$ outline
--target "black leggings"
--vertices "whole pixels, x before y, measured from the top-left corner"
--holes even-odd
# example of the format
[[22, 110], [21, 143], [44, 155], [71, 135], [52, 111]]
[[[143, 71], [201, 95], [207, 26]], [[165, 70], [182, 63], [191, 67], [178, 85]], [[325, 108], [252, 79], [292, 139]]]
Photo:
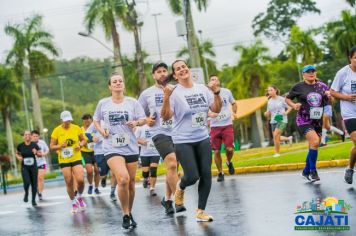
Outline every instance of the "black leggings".
[[34, 165], [30, 166], [27, 166], [23, 165], [22, 168], [22, 175], [25, 193], [27, 196], [28, 194], [29, 187], [31, 184], [32, 194], [32, 200], [35, 200], [37, 191], [37, 186], [38, 170], [37, 165], [35, 162]]
[[180, 183], [180, 187], [183, 191], [187, 186], [194, 185], [199, 178], [198, 193], [198, 208], [204, 210], [206, 206], [208, 197], [210, 193], [212, 180], [211, 172], [212, 158], [212, 150], [210, 144], [209, 138], [198, 142], [181, 144], [175, 144], [176, 154], [177, 158], [182, 166], [184, 173]]

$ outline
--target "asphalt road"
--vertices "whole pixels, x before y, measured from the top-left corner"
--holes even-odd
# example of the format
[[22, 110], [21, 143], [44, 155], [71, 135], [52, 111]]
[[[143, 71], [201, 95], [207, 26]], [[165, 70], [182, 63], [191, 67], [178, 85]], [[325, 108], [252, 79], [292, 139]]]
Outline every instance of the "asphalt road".
[[[102, 190], [102, 195], [93, 197], [84, 196], [88, 206], [86, 210], [73, 215], [70, 212], [71, 203], [67, 196], [62, 182], [59, 186], [46, 187], [44, 194], [45, 200], [40, 202], [35, 208], [29, 203], [22, 202], [23, 192], [19, 191], [11, 192], [7, 195], [0, 194], [0, 235], [59, 235], [63, 236], [78, 235], [226, 235], [344, 235], [356, 235], [356, 184], [348, 185], [342, 181], [343, 169], [338, 168], [320, 170], [321, 181], [317, 183], [308, 183], [301, 178], [299, 171], [267, 173], [229, 176], [225, 176], [225, 182], [217, 183], [214, 177], [212, 188], [206, 211], [214, 217], [214, 221], [209, 223], [196, 223], [195, 218], [195, 211], [197, 204], [197, 186], [187, 188], [185, 200], [187, 211], [173, 216], [166, 216], [160, 202], [164, 192], [163, 180], [159, 182], [157, 186], [158, 197], [150, 197], [146, 189], [142, 188], [141, 184], [137, 184], [133, 214], [138, 224], [138, 228], [128, 231], [121, 230], [121, 222], [122, 218], [119, 202], [111, 202], [109, 198], [109, 186]], [[333, 197], [344, 200], [353, 207], [348, 213], [350, 230], [341, 232], [301, 231], [294, 231], [296, 206], [317, 197], [323, 199], [327, 197]]]

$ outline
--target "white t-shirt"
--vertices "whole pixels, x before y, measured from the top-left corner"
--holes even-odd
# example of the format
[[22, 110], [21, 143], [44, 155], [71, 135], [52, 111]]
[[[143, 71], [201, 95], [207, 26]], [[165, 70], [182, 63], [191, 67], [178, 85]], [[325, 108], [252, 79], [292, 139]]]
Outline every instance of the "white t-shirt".
[[95, 121], [99, 121], [103, 120], [105, 124], [103, 128], [108, 129], [109, 133], [109, 137], [104, 139], [102, 147], [105, 155], [116, 153], [123, 155], [138, 155], [139, 151], [136, 139], [133, 130], [125, 124], [129, 121], [142, 119], [146, 118], [142, 107], [136, 99], [129, 97], [125, 97], [123, 101], [119, 104], [112, 101], [112, 97], [108, 97], [100, 100], [97, 106], [93, 117]]
[[[45, 152], [49, 151], [49, 147], [48, 146], [45, 142], [46, 141], [40, 140], [37, 143], [37, 144], [40, 148], [40, 151], [44, 153]], [[36, 157], [37, 166], [40, 166], [48, 163], [46, 161], [46, 156], [41, 156], [43, 157]]]
[[271, 114], [271, 118], [270, 123], [272, 124], [276, 124], [277, 122], [277, 120], [275, 119], [277, 115], [281, 115], [283, 116], [283, 120], [280, 122], [287, 123], [288, 123], [288, 120], [286, 115], [283, 115], [283, 111], [284, 113], [288, 107], [288, 106], [285, 101], [285, 98], [281, 96], [277, 96], [275, 99], [271, 98], [268, 100], [267, 109]]
[[173, 119], [172, 119], [168, 121], [164, 121], [161, 117], [161, 109], [163, 104], [163, 100], [164, 94], [163, 90], [159, 88], [154, 85], [147, 89], [143, 91], [139, 97], [138, 101], [142, 106], [146, 114], [146, 116], [156, 116], [155, 122], [154, 126], [150, 127], [150, 131], [153, 137], [158, 134], [171, 135], [172, 130], [173, 126]]
[[152, 139], [152, 135], [150, 127], [147, 125], [143, 125], [145, 126], [137, 127], [137, 128], [135, 132], [135, 135], [137, 139], [142, 139], [146, 141], [148, 141], [147, 145], [141, 145], [140, 144], [141, 148], [140, 156], [159, 156], [159, 154], [153, 143]]
[[214, 102], [214, 96], [205, 85], [199, 84], [194, 83], [192, 88], [186, 88], [179, 84], [175, 88], [170, 98], [170, 103], [173, 114], [173, 118], [174, 122], [173, 127], [173, 133], [172, 138], [174, 143], [189, 143], [201, 141], [209, 137], [208, 133], [207, 124], [207, 116], [209, 108]]
[[210, 126], [213, 127], [220, 127], [230, 125], [232, 124], [231, 113], [230, 108], [230, 104], [233, 104], [235, 101], [232, 94], [230, 90], [225, 88], [221, 88], [220, 91], [220, 95], [222, 102], [222, 106], [221, 110], [219, 114], [216, 118], [212, 118], [211, 121]]
[[[352, 70], [348, 64], [337, 72], [331, 87], [334, 91], [344, 94], [356, 94], [356, 72], [352, 71]], [[341, 114], [344, 120], [351, 119], [355, 119], [356, 117], [356, 103], [349, 101], [340, 100], [340, 104], [341, 110]]]
[[[96, 128], [93, 122], [87, 129], [86, 131], [89, 133], [93, 134], [94, 136], [98, 138], [98, 142], [94, 143], [94, 155], [103, 155], [104, 153], [102, 145], [104, 137], [103, 139], [103, 137], [100, 133]], [[102, 121], [100, 121], [101, 126], [105, 127], [104, 122]]]

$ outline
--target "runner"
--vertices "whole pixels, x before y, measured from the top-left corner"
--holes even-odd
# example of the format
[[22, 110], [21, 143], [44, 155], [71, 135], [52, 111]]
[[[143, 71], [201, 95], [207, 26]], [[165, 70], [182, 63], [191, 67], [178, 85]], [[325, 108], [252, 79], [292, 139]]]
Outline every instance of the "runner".
[[37, 130], [33, 130], [32, 132], [31, 130], [31, 140], [39, 146], [41, 151], [42, 156], [36, 156], [36, 160], [38, 169], [38, 179], [37, 183], [38, 189], [38, 194], [39, 200], [43, 200], [42, 194], [44, 186], [44, 178], [47, 167], [47, 163], [46, 158], [49, 152], [49, 148], [45, 141], [44, 141], [40, 139], [40, 134]]
[[146, 188], [150, 185], [150, 196], [156, 196], [155, 187], [157, 176], [157, 168], [160, 158], [159, 154], [153, 143], [152, 139], [152, 135], [149, 127], [147, 124], [137, 128], [135, 132], [138, 144], [141, 145], [140, 155], [142, 167], [143, 187]]
[[[236, 172], [235, 171], [233, 164], [231, 161], [233, 157], [234, 153], [234, 132], [232, 122], [232, 115], [230, 109], [230, 103], [232, 106], [232, 111], [234, 115], [237, 111], [237, 105], [233, 96], [230, 90], [225, 88], [220, 88], [220, 96], [222, 101], [222, 106], [220, 114], [214, 113], [210, 113], [210, 117], [212, 118], [210, 122], [211, 131], [210, 132], [210, 140], [212, 149], [214, 152], [214, 161], [219, 173], [218, 172], [217, 182], [224, 181], [224, 174], [222, 170], [221, 147], [222, 143], [224, 143], [226, 152], [226, 165], [228, 166], [229, 174], [232, 175]], [[215, 75], [210, 76], [210, 80], [216, 83], [220, 87], [220, 79]]]
[[85, 166], [87, 173], [87, 179], [89, 184], [88, 191], [88, 195], [92, 195], [93, 191], [93, 178], [94, 180], [95, 187], [94, 191], [96, 195], [100, 195], [100, 192], [98, 188], [100, 180], [100, 178], [98, 166], [96, 160], [94, 156], [94, 149], [93, 151], [94, 146], [93, 135], [91, 132], [87, 132], [88, 127], [92, 124], [93, 120], [92, 121], [92, 116], [89, 114], [84, 114], [82, 117], [83, 125], [81, 128], [85, 136], [87, 143], [85, 146], [83, 146], [81, 150], [82, 156], [85, 162]]
[[323, 120], [323, 124], [321, 140], [320, 147], [326, 146], [327, 145], [326, 142], [327, 131], [335, 132], [336, 133], [340, 135], [343, 142], [345, 141], [345, 135], [343, 131], [331, 125], [333, 113], [331, 104], [329, 104], [324, 107]]
[[172, 65], [173, 76], [180, 82], [175, 87], [171, 86], [165, 87], [163, 103], [161, 115], [165, 122], [173, 118], [173, 140], [175, 147], [177, 157], [184, 171], [184, 175], [178, 183], [176, 188], [175, 199], [176, 208], [184, 204], [184, 192], [186, 187], [193, 185], [199, 180], [198, 193], [198, 207], [196, 217], [196, 221], [212, 221], [213, 217], [206, 213], [205, 210], [211, 187], [211, 173], [212, 151], [210, 145], [208, 130], [206, 125], [209, 108], [213, 112], [220, 113], [221, 107], [220, 89], [217, 83], [213, 81], [209, 82], [209, 86], [213, 93], [204, 85], [193, 83], [190, 71], [185, 61], [181, 60], [176, 60]]
[[[309, 151], [306, 160], [306, 164], [302, 174], [303, 177], [311, 181], [316, 181], [320, 180], [316, 169], [316, 165], [318, 154], [318, 149], [320, 142], [320, 138], [322, 130], [322, 121], [323, 107], [328, 104], [329, 100], [328, 96], [330, 96], [327, 85], [318, 80], [316, 76], [316, 68], [312, 65], [306, 65], [302, 71], [304, 81], [294, 85], [287, 96], [286, 101], [289, 106], [298, 111], [296, 121], [299, 131], [307, 140], [309, 144]], [[299, 103], [294, 103], [292, 100], [296, 98]]]
[[[164, 94], [163, 89], [169, 79], [167, 70], [168, 66], [162, 62], [157, 62], [152, 69], [152, 77], [155, 81], [155, 84], [142, 92], [138, 100], [144, 109], [147, 117], [147, 124], [150, 128], [150, 132], [152, 136], [152, 140], [160, 156], [163, 158], [167, 172], [166, 177], [166, 186], [165, 195], [162, 199], [161, 204], [165, 208], [165, 214], [173, 214], [175, 210], [173, 207], [172, 194], [175, 193], [178, 180], [177, 165], [177, 160], [171, 135], [173, 124], [173, 120], [164, 121], [161, 117], [161, 110], [163, 103], [163, 98]], [[176, 208], [176, 212], [184, 211], [185, 207], [181, 204], [178, 208]]]
[[354, 167], [356, 162], [356, 98], [356, 46], [351, 48], [349, 55], [349, 60], [350, 64], [344, 67], [338, 71], [335, 77], [331, 87], [331, 95], [340, 100], [341, 114], [343, 118], [346, 128], [354, 145], [350, 153], [350, 158], [349, 165], [346, 169], [344, 179], [347, 184], [352, 184], [353, 180]]
[[[123, 214], [123, 219], [122, 228], [127, 229], [131, 227], [136, 227], [137, 225], [132, 216], [132, 209], [135, 193], [135, 177], [137, 168], [139, 151], [136, 138], [132, 128], [145, 124], [145, 114], [140, 104], [135, 99], [124, 95], [125, 86], [123, 78], [117, 74], [113, 74], [109, 79], [108, 83], [112, 96], [100, 100], [96, 108], [94, 116], [94, 123], [97, 129], [104, 138], [103, 143], [103, 147], [106, 160], [110, 169], [114, 174], [118, 183], [118, 192]], [[102, 127], [100, 122], [102, 120], [106, 123]]]
[[[82, 197], [82, 195], [84, 188], [84, 169], [82, 163], [82, 158], [80, 149], [86, 144], [86, 139], [85, 141], [84, 135], [80, 127], [76, 125], [71, 123], [73, 120], [71, 113], [68, 111], [63, 111], [60, 115], [60, 117], [62, 124], [56, 127], [52, 132], [50, 146], [51, 150], [57, 151], [58, 155], [58, 162], [65, 180], [67, 191], [69, 197], [72, 201], [72, 206], [71, 213], [78, 213], [78, 207], [82, 210], [86, 209], [86, 205]], [[78, 192], [76, 198], [74, 194], [73, 181], [77, 182], [76, 183]]]
[[18, 145], [16, 155], [17, 159], [22, 163], [21, 171], [25, 193], [23, 201], [28, 203], [29, 188], [31, 184], [32, 196], [32, 205], [37, 206], [36, 200], [37, 186], [38, 170], [36, 160], [36, 155], [40, 157], [42, 154], [39, 146], [35, 143], [31, 141], [31, 131], [25, 131], [23, 135], [23, 142]]
[[269, 99], [267, 106], [267, 110], [264, 115], [270, 119], [271, 128], [273, 133], [273, 138], [275, 150], [273, 157], [280, 157], [280, 142], [283, 141], [287, 142], [292, 143], [292, 136], [286, 137], [282, 135], [287, 125], [288, 121], [287, 115], [289, 114], [292, 108], [287, 105], [283, 96], [279, 96], [280, 92], [276, 86], [269, 86], [267, 90], [267, 95]]

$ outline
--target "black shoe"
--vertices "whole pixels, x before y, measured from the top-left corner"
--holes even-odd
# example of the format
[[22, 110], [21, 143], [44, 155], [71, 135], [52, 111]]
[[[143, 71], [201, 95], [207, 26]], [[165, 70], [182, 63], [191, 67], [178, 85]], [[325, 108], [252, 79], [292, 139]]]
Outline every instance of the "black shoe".
[[129, 215], [125, 215], [123, 216], [122, 229], [129, 229], [131, 225], [130, 221], [130, 217]]
[[345, 142], [345, 133], [342, 135], [341, 136], [342, 142]]
[[319, 147], [324, 147], [328, 145], [325, 143], [321, 143], [320, 142]]
[[319, 178], [318, 174], [316, 170], [312, 170], [310, 173], [310, 178], [312, 182], [319, 181], [320, 180], [320, 176]]
[[174, 208], [173, 207], [173, 201], [169, 200], [165, 201], [165, 197], [163, 197], [161, 201], [161, 205], [165, 208], [165, 214], [174, 214], [175, 212]]
[[309, 174], [310, 173], [304, 173], [306, 172], [302, 171], [301, 176], [309, 181], [310, 181]]
[[150, 189], [150, 196], [157, 196], [157, 195], [154, 189]]
[[101, 185], [104, 189], [106, 186], [106, 177], [102, 179], [101, 181]]
[[177, 213], [181, 212], [186, 211], [186, 209], [184, 205], [179, 205], [175, 204], [175, 212]]
[[32, 206], [37, 206], [37, 204], [35, 200], [32, 200]]
[[217, 182], [221, 182], [224, 181], [224, 174], [223, 173], [219, 173], [217, 178]]
[[235, 170], [232, 162], [228, 163], [230, 164], [226, 163], [227, 167], [228, 165], [229, 173], [230, 175], [234, 175], [235, 174]]
[[117, 199], [115, 195], [115, 193], [111, 193], [110, 196], [111, 201], [117, 201]]
[[23, 201], [26, 202], [28, 202], [28, 193], [25, 193]]
[[137, 226], [137, 224], [133, 218], [132, 214], [130, 213], [129, 217], [130, 216], [131, 223], [131, 227], [136, 228]]
[[42, 194], [40, 193], [38, 193], [39, 200], [42, 201], [43, 199]]
[[354, 170], [349, 168], [346, 168], [345, 170], [344, 181], [349, 184], [352, 184], [353, 180], [353, 178]]
[[148, 178], [145, 178], [143, 181], [143, 188], [147, 188], [148, 186]]

